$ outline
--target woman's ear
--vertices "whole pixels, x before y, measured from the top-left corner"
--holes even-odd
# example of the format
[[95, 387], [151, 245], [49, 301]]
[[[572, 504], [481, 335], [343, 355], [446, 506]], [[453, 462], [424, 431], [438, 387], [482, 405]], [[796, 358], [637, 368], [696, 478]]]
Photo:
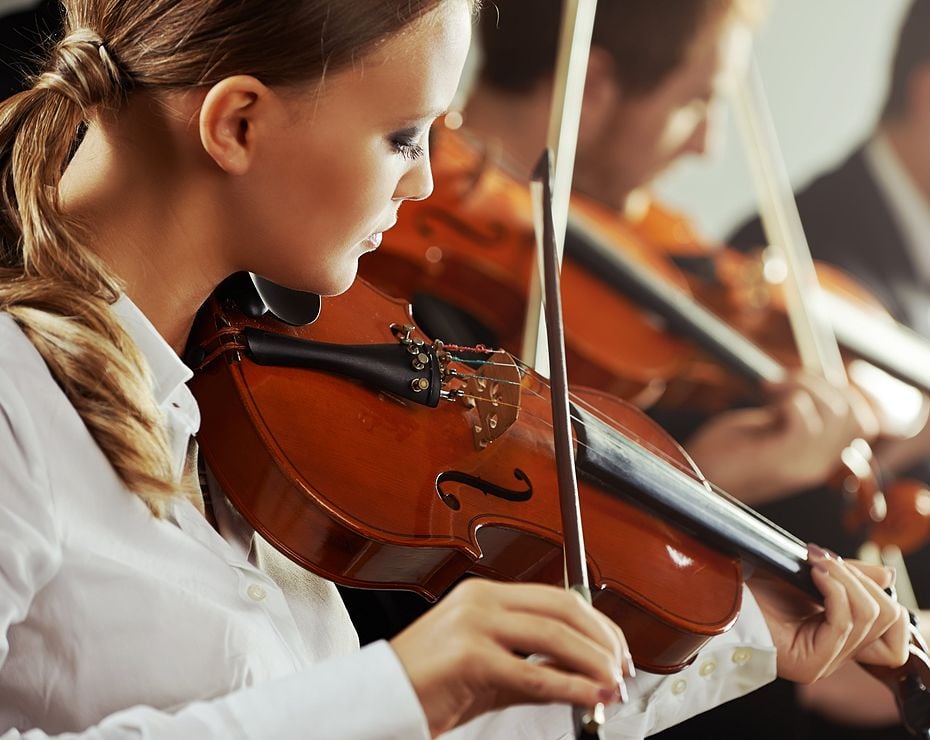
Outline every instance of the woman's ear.
[[263, 83], [251, 76], [239, 75], [224, 79], [212, 87], [205, 96], [199, 115], [199, 132], [203, 148], [222, 170], [233, 175], [245, 174], [251, 167], [256, 152], [256, 132], [262, 117], [269, 114], [268, 106], [272, 93]]

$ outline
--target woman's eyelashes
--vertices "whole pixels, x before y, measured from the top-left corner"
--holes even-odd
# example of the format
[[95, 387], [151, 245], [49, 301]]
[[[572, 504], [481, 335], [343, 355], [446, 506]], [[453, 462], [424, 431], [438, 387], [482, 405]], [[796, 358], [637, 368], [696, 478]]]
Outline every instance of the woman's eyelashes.
[[415, 160], [422, 156], [425, 152], [424, 148], [419, 142], [421, 138], [421, 133], [416, 130], [404, 130], [406, 131], [396, 132], [390, 136], [390, 142], [395, 151], [407, 159], [411, 160]]

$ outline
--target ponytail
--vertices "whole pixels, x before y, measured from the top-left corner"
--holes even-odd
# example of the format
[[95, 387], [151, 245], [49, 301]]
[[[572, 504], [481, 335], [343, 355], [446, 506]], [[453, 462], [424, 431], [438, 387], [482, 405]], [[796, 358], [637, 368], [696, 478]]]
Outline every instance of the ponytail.
[[152, 391], [152, 382], [145, 360], [110, 308], [120, 293], [120, 285], [94, 253], [82, 245], [86, 242], [81, 226], [63, 213], [58, 189], [82, 125], [92, 110], [118, 105], [125, 92], [119, 69], [98, 35], [84, 28], [69, 34], [55, 49], [53, 66], [36, 80], [33, 88], [0, 103], [0, 310], [10, 315], [40, 352], [53, 376], [126, 486], [142, 498], [156, 515], [160, 515], [168, 498], [176, 492], [165, 425]]

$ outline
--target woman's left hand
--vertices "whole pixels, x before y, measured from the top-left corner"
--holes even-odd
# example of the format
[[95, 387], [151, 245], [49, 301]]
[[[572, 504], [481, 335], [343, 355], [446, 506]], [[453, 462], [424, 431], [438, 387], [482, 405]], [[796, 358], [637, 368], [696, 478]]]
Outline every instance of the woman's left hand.
[[788, 586], [761, 576], [753, 577], [749, 585], [765, 617], [777, 650], [778, 676], [799, 683], [810, 683], [831, 674], [845, 661], [851, 658], [863, 663], [893, 667], [904, 664], [908, 654], [909, 622], [906, 610], [883, 591], [893, 583], [893, 574], [885, 567], [844, 560], [811, 545], [809, 551], [813, 581], [824, 597], [824, 607], [802, 607]]

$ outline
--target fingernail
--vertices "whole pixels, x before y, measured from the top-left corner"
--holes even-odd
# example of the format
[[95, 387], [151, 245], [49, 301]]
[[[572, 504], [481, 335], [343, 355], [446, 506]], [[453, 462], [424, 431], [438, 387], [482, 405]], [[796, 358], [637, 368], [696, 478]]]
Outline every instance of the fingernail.
[[830, 558], [830, 555], [823, 549], [817, 545], [813, 543], [808, 543], [808, 549], [809, 555], [817, 559], [826, 560]]
[[893, 588], [896, 582], [897, 572], [893, 567], [888, 567], [885, 569], [889, 572], [890, 580], [889, 588]]
[[628, 674], [631, 678], [636, 676], [636, 671], [632, 654], [627, 652], [627, 662]]
[[629, 703], [629, 696], [626, 684], [622, 677], [618, 682], [617, 686], [619, 693], [620, 701], [623, 703]]
[[830, 549], [824, 549], [824, 551], [828, 557], [833, 559], [840, 562], [844, 559]]
[[614, 673], [615, 686], [616, 688], [613, 692], [612, 696], [615, 698], [619, 697], [620, 701], [626, 703], [629, 699], [627, 687], [624, 679], [620, 670], [618, 668]]

